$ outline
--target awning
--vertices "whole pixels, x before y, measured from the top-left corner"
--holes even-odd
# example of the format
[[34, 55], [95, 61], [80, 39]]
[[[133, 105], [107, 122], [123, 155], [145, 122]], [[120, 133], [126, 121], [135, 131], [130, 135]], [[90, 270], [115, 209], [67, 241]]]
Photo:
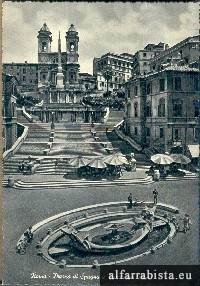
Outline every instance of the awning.
[[192, 158], [198, 158], [199, 156], [199, 145], [198, 144], [196, 145], [188, 145], [188, 148]]

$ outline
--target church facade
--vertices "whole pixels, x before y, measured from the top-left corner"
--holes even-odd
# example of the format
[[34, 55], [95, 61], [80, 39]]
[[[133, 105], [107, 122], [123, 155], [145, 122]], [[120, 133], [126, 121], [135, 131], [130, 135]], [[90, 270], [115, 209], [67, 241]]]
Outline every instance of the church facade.
[[65, 90], [69, 90], [73, 88], [79, 88], [78, 78], [79, 68], [78, 57], [79, 59], [78, 50], [78, 46], [79, 40], [78, 33], [75, 29], [74, 25], [72, 23], [69, 29], [66, 33], [66, 51], [61, 53], [61, 40], [59, 34], [58, 43], [58, 52], [51, 52], [52, 34], [45, 22], [40, 30], [39, 30], [37, 38], [38, 38], [38, 87], [43, 86], [53, 88], [59, 88], [59, 85], [57, 85], [58, 72], [59, 60], [59, 55], [60, 57], [62, 70], [59, 72], [63, 74], [63, 84]]
[[[66, 40], [66, 51], [61, 52], [61, 45], [60, 32], [58, 36], [58, 51], [51, 51], [52, 33], [45, 22], [42, 27], [38, 32], [37, 38], [38, 40], [38, 63], [28, 63], [26, 60], [25, 63], [7, 63], [3, 64], [3, 71], [8, 74], [15, 76], [19, 82], [19, 88], [21, 92], [46, 91], [50, 96], [44, 100], [50, 103], [51, 102], [70, 102], [70, 94], [78, 94], [81, 90], [81, 86], [79, 82], [79, 70], [80, 66], [78, 61], [79, 57], [78, 51], [79, 35], [72, 23], [66, 34], [65, 38]], [[65, 91], [65, 98], [61, 99], [56, 94]]]
[[82, 100], [85, 91], [91, 90], [95, 90], [95, 80], [90, 74], [79, 74], [79, 56], [78, 52], [79, 36], [73, 24], [71, 24], [65, 36], [66, 42], [66, 50], [61, 52], [61, 44], [60, 31], [58, 35], [58, 48], [55, 52], [51, 50], [52, 34], [46, 23], [45, 22], [37, 34], [38, 44], [38, 64], [30, 64], [26, 62], [23, 64], [4, 64], [3, 67], [5, 73], [16, 77], [19, 82], [19, 89], [21, 93], [25, 92], [25, 95], [31, 92], [40, 99], [42, 103], [31, 108], [30, 113], [39, 117], [42, 122], [51, 122], [49, 121], [60, 122], [64, 121], [73, 122], [102, 122], [104, 115], [104, 106], [98, 107], [87, 106], [82, 104]]

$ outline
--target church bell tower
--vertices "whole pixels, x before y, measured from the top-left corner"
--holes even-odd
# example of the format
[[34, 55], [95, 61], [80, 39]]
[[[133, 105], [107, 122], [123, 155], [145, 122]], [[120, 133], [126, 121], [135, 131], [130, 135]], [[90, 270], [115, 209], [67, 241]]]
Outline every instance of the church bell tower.
[[67, 62], [67, 85], [70, 86], [76, 86], [78, 83], [78, 75], [80, 64], [79, 66], [78, 59], [79, 55], [78, 54], [78, 44], [79, 40], [78, 33], [75, 28], [73, 24], [72, 23], [69, 29], [66, 33], [66, 42]]
[[46, 23], [44, 23], [42, 27], [38, 32], [38, 37], [37, 35], [38, 41], [38, 87], [42, 86], [40, 85], [47, 86], [49, 82], [50, 69], [49, 66], [50, 60], [51, 46], [52, 38], [52, 34], [49, 29]]
[[48, 55], [51, 51], [52, 34], [49, 29], [46, 23], [44, 23], [42, 27], [38, 32], [38, 37], [37, 35], [38, 41], [38, 62], [47, 62], [49, 61], [49, 57]]

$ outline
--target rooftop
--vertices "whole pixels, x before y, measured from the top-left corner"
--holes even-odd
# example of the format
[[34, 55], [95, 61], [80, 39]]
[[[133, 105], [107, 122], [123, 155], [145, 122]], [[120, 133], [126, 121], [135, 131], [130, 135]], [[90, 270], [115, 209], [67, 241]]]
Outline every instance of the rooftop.
[[71, 23], [69, 30], [67, 31], [76, 32], [76, 30], [73, 23], [72, 25]]

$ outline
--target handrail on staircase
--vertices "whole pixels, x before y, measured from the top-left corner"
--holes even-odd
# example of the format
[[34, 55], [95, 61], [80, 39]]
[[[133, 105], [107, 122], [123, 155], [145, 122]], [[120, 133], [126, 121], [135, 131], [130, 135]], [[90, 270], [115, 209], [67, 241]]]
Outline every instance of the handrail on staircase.
[[24, 106], [22, 108], [22, 114], [31, 124], [33, 122], [33, 118], [26, 110]]
[[3, 162], [4, 162], [9, 158], [15, 154], [20, 147], [22, 143], [23, 143], [27, 136], [28, 132], [28, 130], [29, 128], [20, 123], [17, 123], [17, 124], [22, 126], [24, 129], [22, 134], [16, 141], [10, 149], [6, 150], [3, 154]]

